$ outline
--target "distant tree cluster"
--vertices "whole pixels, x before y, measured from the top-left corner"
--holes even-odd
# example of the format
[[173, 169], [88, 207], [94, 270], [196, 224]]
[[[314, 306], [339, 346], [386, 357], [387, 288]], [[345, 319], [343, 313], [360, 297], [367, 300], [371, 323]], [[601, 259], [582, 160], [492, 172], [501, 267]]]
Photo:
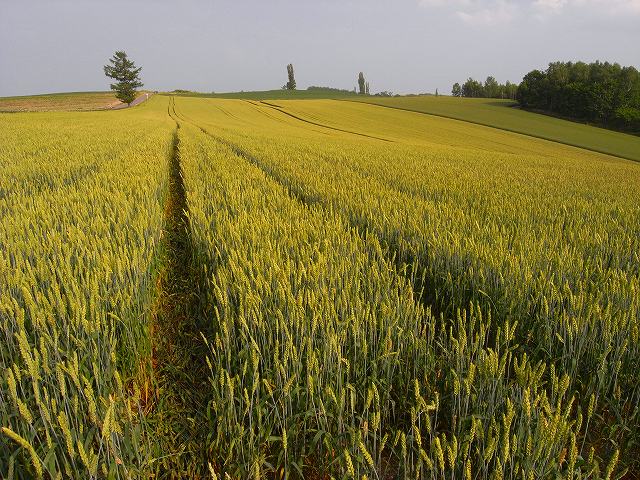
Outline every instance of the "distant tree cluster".
[[596, 62], [589, 64], [581, 62], [551, 62], [546, 71], [534, 70], [526, 75], [519, 87], [517, 98], [522, 107], [542, 110], [583, 120], [595, 122], [607, 126], [640, 131], [640, 74], [635, 67], [623, 67], [618, 64]]
[[472, 78], [468, 78], [462, 85], [455, 83], [452, 89], [452, 95], [459, 97], [492, 98], [516, 100], [517, 96], [518, 85], [508, 81], [504, 84], [499, 84], [494, 77], [489, 76], [484, 83], [477, 81]]

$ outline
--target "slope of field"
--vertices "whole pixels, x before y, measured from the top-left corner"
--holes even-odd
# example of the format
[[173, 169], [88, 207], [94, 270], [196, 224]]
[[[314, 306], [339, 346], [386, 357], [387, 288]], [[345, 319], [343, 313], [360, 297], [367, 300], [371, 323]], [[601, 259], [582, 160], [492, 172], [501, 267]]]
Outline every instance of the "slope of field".
[[640, 137], [564, 120], [515, 108], [513, 101], [490, 99], [472, 99], [441, 96], [416, 96], [387, 98], [373, 97], [356, 97], [348, 99], [387, 107], [436, 115], [475, 123], [514, 132], [550, 140], [628, 159], [640, 161]]
[[102, 110], [110, 108], [121, 103], [112, 92], [71, 92], [69, 93], [59, 93], [27, 96], [5, 97], [0, 97], [0, 112], [37, 112], [60, 111], [79, 111]]

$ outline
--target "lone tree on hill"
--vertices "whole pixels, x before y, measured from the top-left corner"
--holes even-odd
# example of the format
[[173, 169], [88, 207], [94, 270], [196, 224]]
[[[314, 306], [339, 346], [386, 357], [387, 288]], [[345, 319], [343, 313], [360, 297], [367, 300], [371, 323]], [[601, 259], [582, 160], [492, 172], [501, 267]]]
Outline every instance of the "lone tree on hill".
[[288, 63], [287, 68], [288, 80], [285, 86], [287, 90], [295, 90], [296, 88], [296, 82], [294, 76], [294, 72], [293, 65]]
[[128, 58], [124, 51], [116, 51], [112, 58], [108, 61], [112, 64], [104, 66], [104, 72], [107, 77], [114, 79], [116, 83], [110, 85], [110, 88], [116, 92], [116, 97], [123, 102], [129, 104], [136, 98], [136, 89], [144, 85], [140, 80], [139, 74], [141, 70], [141, 67], [136, 68], [134, 62]]
[[358, 92], [360, 95], [364, 95], [367, 91], [367, 83], [365, 79], [364, 78], [364, 73], [360, 72], [358, 75]]
[[359, 94], [364, 95], [366, 92], [366, 83], [365, 78], [363, 72], [360, 72], [358, 78]]

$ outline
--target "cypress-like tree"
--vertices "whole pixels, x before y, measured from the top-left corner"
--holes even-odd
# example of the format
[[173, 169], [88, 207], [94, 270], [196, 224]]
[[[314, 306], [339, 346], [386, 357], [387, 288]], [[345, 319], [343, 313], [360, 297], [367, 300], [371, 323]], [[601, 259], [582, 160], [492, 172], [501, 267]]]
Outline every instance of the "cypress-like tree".
[[137, 89], [143, 86], [139, 76], [142, 67], [136, 67], [134, 62], [128, 58], [124, 51], [116, 51], [110, 61], [111, 65], [104, 65], [104, 71], [105, 75], [117, 81], [109, 87], [116, 92], [116, 97], [123, 102], [129, 104], [136, 98], [136, 93]]
[[288, 80], [286, 84], [286, 89], [291, 90], [295, 90], [296, 88], [296, 82], [294, 76], [294, 72], [293, 65], [288, 63], [287, 68]]
[[366, 83], [365, 78], [363, 72], [360, 72], [358, 78], [359, 94], [364, 95], [366, 92]]
[[366, 82], [365, 91], [366, 95], [370, 95], [370, 89], [369, 82]]

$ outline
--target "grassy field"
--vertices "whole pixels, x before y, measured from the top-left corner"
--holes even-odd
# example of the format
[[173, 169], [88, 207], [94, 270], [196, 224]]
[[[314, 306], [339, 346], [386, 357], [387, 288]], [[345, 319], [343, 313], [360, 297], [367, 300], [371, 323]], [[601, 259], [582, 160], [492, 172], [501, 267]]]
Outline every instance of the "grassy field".
[[261, 91], [234, 92], [218, 93], [205, 93], [191, 92], [187, 91], [178, 93], [172, 92], [166, 92], [165, 95], [204, 98], [238, 99], [251, 100], [265, 100], [270, 99], [274, 100], [281, 99], [329, 99], [338, 98], [357, 97], [353, 92], [334, 89], [317, 88], [308, 90], [291, 90], [281, 89]]
[[10, 287], [0, 292], [0, 425], [0, 476], [56, 478], [57, 473], [80, 478], [407, 478], [434, 479], [554, 478], [611, 479], [639, 472], [640, 398], [637, 369], [640, 364], [640, 165], [628, 160], [471, 123], [361, 103], [330, 100], [272, 100], [172, 97], [157, 95], [138, 108], [119, 112], [0, 114], [7, 140], [0, 145], [0, 254], [0, 279]]
[[70, 92], [68, 93], [59, 93], [39, 95], [7, 97], [0, 97], [0, 112], [35, 112], [62, 111], [84, 111], [108, 109], [121, 103], [115, 96], [113, 92]]
[[544, 115], [524, 111], [514, 107], [514, 102], [508, 100], [459, 98], [442, 96], [424, 96], [404, 97], [389, 98], [369, 97], [355, 97], [349, 100], [360, 101], [382, 106], [442, 116], [489, 126], [576, 146], [633, 160], [640, 161], [640, 137], [573, 122]]

